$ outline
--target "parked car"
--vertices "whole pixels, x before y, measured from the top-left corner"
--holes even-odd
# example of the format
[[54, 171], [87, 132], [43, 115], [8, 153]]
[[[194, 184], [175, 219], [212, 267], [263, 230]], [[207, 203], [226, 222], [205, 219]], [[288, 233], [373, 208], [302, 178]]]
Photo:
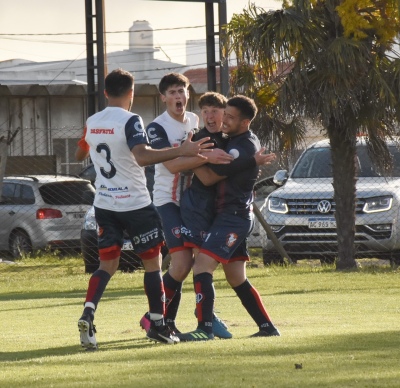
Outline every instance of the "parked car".
[[53, 249], [80, 249], [80, 232], [82, 221], [87, 211], [92, 206], [94, 190], [89, 180], [69, 176], [33, 175], [31, 176], [8, 176], [3, 179], [2, 194], [0, 201], [0, 218], [1, 222], [0, 235], [0, 251], [10, 251], [14, 258], [18, 258], [35, 250], [40, 250], [49, 247]]
[[[257, 206], [261, 212], [263, 208], [265, 203], [266, 197], [273, 191], [279, 187], [273, 181], [274, 176], [270, 176], [261, 179], [257, 181], [254, 187], [254, 200], [253, 205]], [[248, 238], [248, 248], [261, 248], [266, 237], [265, 232], [262, 226], [255, 216], [255, 221], [253, 229], [250, 234]]]
[[[327, 139], [310, 145], [301, 155], [290, 174], [285, 169], [275, 173], [274, 182], [281, 186], [267, 197], [262, 207], [263, 216], [293, 261], [306, 258], [319, 258], [322, 263], [333, 263], [337, 255], [337, 237], [335, 213], [336, 205], [333, 194], [330, 145]], [[372, 258], [388, 259], [400, 263], [400, 218], [399, 214], [400, 198], [400, 153], [394, 142], [388, 143], [394, 162], [394, 169], [390, 177], [384, 177], [376, 169], [369, 158], [365, 141], [360, 137], [357, 147], [357, 155], [356, 214], [355, 237], [356, 258]], [[264, 264], [282, 261], [274, 244], [264, 234], [262, 243]]]

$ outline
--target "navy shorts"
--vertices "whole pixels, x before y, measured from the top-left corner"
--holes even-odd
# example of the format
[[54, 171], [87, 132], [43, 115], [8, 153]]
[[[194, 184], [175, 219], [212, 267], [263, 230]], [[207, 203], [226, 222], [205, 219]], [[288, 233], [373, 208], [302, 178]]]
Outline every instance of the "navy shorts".
[[161, 217], [162, 225], [164, 233], [167, 246], [170, 252], [178, 251], [184, 249], [184, 245], [182, 233], [183, 225], [181, 216], [180, 207], [174, 203], [171, 202], [157, 207], [157, 209]]
[[180, 203], [181, 215], [184, 227], [183, 237], [185, 246], [194, 247], [201, 247], [216, 216], [215, 209], [215, 191], [206, 191], [194, 190], [190, 187], [184, 191]]
[[247, 239], [254, 225], [254, 217], [252, 213], [250, 219], [233, 214], [221, 213], [216, 216], [203, 245], [202, 243], [200, 251], [214, 258], [215, 260], [224, 264], [234, 261], [249, 261], [250, 259], [247, 244]]
[[134, 253], [140, 254], [149, 250], [161, 244], [164, 240], [164, 236], [160, 217], [155, 206], [152, 204], [141, 209], [123, 212], [117, 212], [95, 207], [95, 217], [98, 224], [99, 230], [98, 242], [99, 250], [104, 250], [115, 246], [122, 247], [124, 231], [127, 233], [132, 242]]

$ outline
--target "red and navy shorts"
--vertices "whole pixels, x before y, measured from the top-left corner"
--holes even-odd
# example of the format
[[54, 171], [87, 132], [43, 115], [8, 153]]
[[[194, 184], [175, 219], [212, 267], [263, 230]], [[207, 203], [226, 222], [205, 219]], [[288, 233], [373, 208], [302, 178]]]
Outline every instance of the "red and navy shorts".
[[181, 216], [180, 207], [174, 203], [170, 202], [169, 203], [156, 207], [161, 217], [162, 225], [166, 243], [170, 253], [186, 249], [184, 246], [183, 235], [185, 231], [183, 225]]
[[215, 218], [213, 223], [205, 240], [201, 247], [200, 252], [208, 255], [212, 257], [217, 261], [226, 264], [233, 261], [249, 261], [250, 259], [248, 249], [247, 239], [254, 225], [254, 217], [251, 213], [251, 218], [246, 218], [233, 214], [223, 213], [219, 213]]
[[132, 243], [134, 252], [139, 255], [161, 246], [164, 242], [164, 236], [160, 216], [154, 204], [150, 204], [149, 206], [136, 210], [121, 212], [112, 211], [95, 207], [95, 216], [98, 226], [98, 242], [99, 252], [106, 252], [111, 250], [115, 247], [118, 251], [122, 246], [124, 241], [124, 230], [127, 233]]

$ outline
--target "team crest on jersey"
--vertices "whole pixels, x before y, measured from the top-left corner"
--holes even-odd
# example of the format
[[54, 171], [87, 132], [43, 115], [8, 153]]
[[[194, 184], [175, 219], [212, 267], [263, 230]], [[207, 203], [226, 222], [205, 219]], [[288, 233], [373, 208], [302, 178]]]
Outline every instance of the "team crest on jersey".
[[226, 244], [228, 248], [232, 247], [235, 243], [238, 237], [239, 236], [235, 233], [230, 233], [227, 235]]
[[181, 228], [179, 227], [176, 227], [172, 228], [172, 233], [175, 237], [180, 238], [181, 238]]

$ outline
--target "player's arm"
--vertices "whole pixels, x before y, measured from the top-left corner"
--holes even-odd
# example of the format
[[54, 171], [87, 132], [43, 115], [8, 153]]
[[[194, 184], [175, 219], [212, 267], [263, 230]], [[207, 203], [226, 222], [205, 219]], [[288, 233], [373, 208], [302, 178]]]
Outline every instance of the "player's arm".
[[210, 145], [206, 143], [208, 138], [201, 139], [195, 142], [191, 142], [192, 134], [189, 134], [187, 139], [180, 146], [161, 149], [154, 149], [146, 144], [138, 144], [131, 148], [131, 152], [134, 154], [135, 158], [140, 166], [145, 166], [165, 162], [183, 156], [194, 156], [200, 158], [205, 158], [200, 152], [205, 152]]
[[210, 165], [203, 165], [193, 170], [194, 173], [205, 186], [209, 186], [213, 185], [226, 178], [228, 176], [219, 175], [212, 170], [209, 166]]
[[194, 172], [204, 185], [209, 186], [214, 184], [230, 176], [233, 176], [238, 173], [250, 168], [253, 168], [260, 165], [269, 164], [276, 159], [276, 155], [272, 153], [270, 154], [264, 154], [265, 148], [262, 148], [250, 157], [246, 156], [237, 158], [227, 165], [218, 164], [211, 164], [194, 169]]
[[75, 153], [75, 159], [78, 161], [82, 161], [89, 157], [89, 146], [86, 142], [85, 138], [86, 134], [86, 127], [85, 125], [83, 134], [79, 141], [78, 140], [77, 147]]
[[222, 150], [217, 148], [212, 149], [206, 151], [208, 152], [202, 154], [203, 158], [195, 157], [183, 157], [168, 161], [163, 163], [169, 171], [174, 174], [184, 171], [192, 170], [203, 165], [207, 163], [218, 164], [229, 164], [233, 159], [233, 157]]

